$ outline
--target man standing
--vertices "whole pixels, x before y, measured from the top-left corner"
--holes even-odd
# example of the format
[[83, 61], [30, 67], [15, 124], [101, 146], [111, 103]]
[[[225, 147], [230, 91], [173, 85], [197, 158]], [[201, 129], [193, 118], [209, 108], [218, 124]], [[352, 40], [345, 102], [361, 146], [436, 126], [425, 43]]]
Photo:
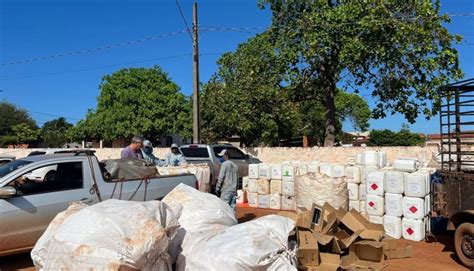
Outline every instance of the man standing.
[[228, 152], [224, 149], [219, 155], [224, 157], [224, 161], [221, 165], [220, 171], [216, 188], [216, 193], [219, 195], [220, 192], [220, 198], [231, 206], [235, 212], [237, 192], [238, 174], [238, 166], [234, 162], [230, 161], [230, 157]]
[[121, 151], [121, 158], [132, 158], [143, 159], [142, 152], [141, 154], [141, 149], [143, 145], [144, 138], [140, 136], [134, 136], [131, 141], [131, 144], [125, 148]]
[[165, 165], [168, 166], [174, 166], [176, 167], [181, 165], [186, 164], [186, 162], [185, 158], [181, 153], [179, 149], [177, 144], [173, 143], [171, 146], [171, 153], [168, 153], [165, 158]]

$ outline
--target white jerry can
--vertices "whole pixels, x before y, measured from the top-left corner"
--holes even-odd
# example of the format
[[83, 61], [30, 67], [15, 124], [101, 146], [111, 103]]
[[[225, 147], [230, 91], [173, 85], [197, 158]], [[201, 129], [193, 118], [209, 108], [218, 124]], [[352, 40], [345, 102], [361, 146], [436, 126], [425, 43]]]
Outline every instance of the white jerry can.
[[266, 195], [270, 193], [270, 180], [262, 179], [258, 179], [257, 182], [257, 193], [261, 195]]
[[384, 194], [385, 171], [374, 171], [376, 172], [372, 172], [367, 175], [367, 183], [366, 181], [367, 194], [374, 195], [383, 196]]
[[307, 169], [308, 173], [317, 173], [315, 174], [319, 173], [319, 163], [318, 161], [314, 161], [308, 164], [307, 165]]
[[424, 240], [425, 236], [425, 224], [423, 220], [421, 219], [417, 219], [403, 218], [402, 221], [402, 235], [404, 239], [414, 241], [420, 241]]
[[368, 175], [369, 174], [378, 170], [378, 168], [376, 167], [362, 167], [361, 170], [361, 183], [366, 183]]
[[248, 193], [248, 201], [249, 207], [258, 207], [258, 194], [256, 193]]
[[356, 200], [349, 200], [349, 210], [354, 209], [358, 212], [360, 212], [360, 202]]
[[294, 196], [282, 196], [281, 199], [281, 209], [286, 210], [296, 210], [296, 201]]
[[242, 190], [247, 191], [248, 191], [249, 177], [243, 177], [242, 180]]
[[378, 157], [379, 161], [378, 162], [378, 166], [379, 168], [383, 168], [385, 167], [387, 163], [386, 154], [385, 152], [378, 152]]
[[258, 170], [259, 179], [270, 180], [271, 178], [271, 166], [267, 164], [259, 164], [259, 172]]
[[282, 195], [287, 196], [295, 196], [295, 183], [290, 181], [291, 182], [283, 181], [282, 184]]
[[377, 224], [383, 225], [383, 216], [377, 216], [369, 215], [369, 222]]
[[359, 200], [359, 185], [355, 183], [347, 183], [347, 188], [349, 196], [349, 200]]
[[258, 179], [259, 177], [258, 173], [259, 171], [259, 164], [249, 164], [248, 171], [248, 177], [251, 179]]
[[431, 197], [429, 193], [425, 198], [424, 200], [425, 210], [425, 215], [429, 215], [431, 211]]
[[270, 195], [258, 195], [258, 208], [269, 208], [270, 200]]
[[271, 167], [271, 179], [274, 180], [281, 180], [282, 178], [282, 166], [278, 164], [272, 164]]
[[345, 175], [345, 165], [343, 164], [333, 164], [332, 167], [332, 175], [331, 177], [337, 178], [344, 177]]
[[409, 174], [408, 174], [405, 179], [405, 192], [404, 190], [405, 196], [412, 197], [416, 197], [423, 198], [428, 194], [427, 187], [429, 186], [429, 182], [430, 176], [428, 172], [417, 172]]
[[258, 190], [257, 185], [257, 179], [253, 179], [251, 177], [248, 181], [248, 191], [251, 193], [257, 193]]
[[409, 197], [405, 196], [403, 199], [403, 216], [407, 218], [414, 219], [421, 219], [426, 215], [425, 212], [425, 206], [424, 199], [418, 198]]
[[384, 197], [383, 197], [376, 195], [369, 195], [368, 193], [366, 201], [366, 210], [368, 215], [377, 216], [383, 216], [384, 214]]
[[394, 161], [392, 165], [393, 168], [398, 171], [409, 172], [415, 172], [417, 169], [418, 163], [416, 158], [399, 158]]
[[399, 217], [385, 215], [383, 221], [383, 223], [386, 235], [396, 239], [400, 239], [402, 236], [402, 219]]
[[329, 177], [333, 177], [333, 166], [331, 164], [325, 163], [321, 163], [320, 166], [320, 173]]
[[385, 193], [385, 214], [391, 216], [401, 217], [403, 214], [403, 196], [400, 194]]
[[281, 196], [278, 194], [270, 194], [269, 199], [269, 207], [270, 209], [274, 209], [278, 210], [281, 209]]
[[359, 212], [364, 213], [366, 213], [366, 201], [359, 201]]
[[365, 183], [361, 183], [360, 185], [359, 183], [359, 200], [366, 200], [367, 192], [366, 185]]
[[397, 171], [387, 171], [385, 175], [385, 184], [384, 188], [386, 193], [389, 193], [400, 194], [404, 193], [404, 181], [406, 173]]
[[377, 151], [364, 151], [362, 154], [362, 164], [365, 166], [371, 166], [378, 167], [379, 163], [379, 155]]
[[361, 175], [360, 171], [360, 167], [356, 166], [348, 166], [345, 168], [345, 172], [346, 180], [348, 183], [360, 183]]
[[295, 167], [292, 165], [283, 165], [282, 168], [282, 180], [285, 181], [294, 181], [295, 171]]
[[277, 194], [281, 195], [282, 193], [282, 181], [280, 180], [273, 180], [273, 178], [270, 182], [270, 194]]

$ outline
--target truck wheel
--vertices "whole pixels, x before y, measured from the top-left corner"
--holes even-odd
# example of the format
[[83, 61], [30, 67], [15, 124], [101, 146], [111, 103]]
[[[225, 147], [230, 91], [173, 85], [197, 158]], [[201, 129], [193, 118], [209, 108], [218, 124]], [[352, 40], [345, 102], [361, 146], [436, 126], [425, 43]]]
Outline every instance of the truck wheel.
[[454, 240], [456, 253], [462, 264], [469, 268], [474, 268], [474, 224], [470, 223], [464, 223], [457, 227], [455, 232], [455, 236]]

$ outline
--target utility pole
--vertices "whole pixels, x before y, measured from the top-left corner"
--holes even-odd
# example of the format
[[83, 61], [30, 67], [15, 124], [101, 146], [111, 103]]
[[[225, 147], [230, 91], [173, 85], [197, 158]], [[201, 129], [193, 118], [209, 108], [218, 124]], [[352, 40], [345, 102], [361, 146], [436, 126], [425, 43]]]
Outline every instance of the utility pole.
[[198, 31], [197, 6], [197, 2], [194, 2], [193, 9], [193, 143], [201, 143], [200, 126], [200, 118], [199, 97], [199, 61], [198, 38]]

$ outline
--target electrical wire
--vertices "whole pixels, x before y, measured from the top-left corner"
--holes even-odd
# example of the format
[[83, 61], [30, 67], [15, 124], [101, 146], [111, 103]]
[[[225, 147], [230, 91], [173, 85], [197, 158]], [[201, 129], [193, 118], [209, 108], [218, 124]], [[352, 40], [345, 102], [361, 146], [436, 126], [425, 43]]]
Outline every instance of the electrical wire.
[[194, 41], [194, 40], [193, 36], [186, 19], [182, 11], [181, 7], [179, 3], [179, 0], [176, 0], [176, 4], [180, 14], [186, 27], [187, 31], [188, 32], [191, 39], [191, 41], [195, 42]]

